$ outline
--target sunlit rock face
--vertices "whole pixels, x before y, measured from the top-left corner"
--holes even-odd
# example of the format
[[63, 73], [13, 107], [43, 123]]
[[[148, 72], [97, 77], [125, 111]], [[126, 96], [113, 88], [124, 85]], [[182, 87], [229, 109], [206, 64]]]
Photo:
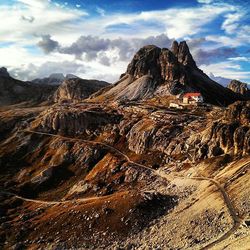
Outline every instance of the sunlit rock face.
[[61, 84], [57, 90], [54, 95], [54, 98], [55, 102], [66, 101], [79, 101], [84, 99], [88, 97], [92, 94], [101, 89], [108, 86], [109, 85], [107, 82], [95, 80], [86, 80], [78, 78], [73, 78], [65, 80], [62, 84]]

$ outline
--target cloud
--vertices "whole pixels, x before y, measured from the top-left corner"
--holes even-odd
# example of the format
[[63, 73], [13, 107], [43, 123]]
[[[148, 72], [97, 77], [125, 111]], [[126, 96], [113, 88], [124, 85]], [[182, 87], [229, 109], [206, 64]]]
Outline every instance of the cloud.
[[35, 18], [32, 16], [21, 16], [21, 20], [26, 21], [30, 23], [34, 22]]
[[238, 12], [234, 13], [230, 13], [224, 16], [226, 17], [226, 18], [222, 24], [221, 28], [227, 33], [229, 34], [233, 34], [239, 28], [240, 24], [240, 20], [244, 17], [244, 13], [241, 13]]
[[61, 73], [68, 74], [72, 73], [79, 72], [79, 68], [82, 74], [86, 71], [83, 65], [75, 62], [74, 61], [70, 61], [56, 62], [48, 61], [40, 65], [35, 65], [32, 63], [20, 67], [10, 68], [9, 73], [13, 76], [19, 79], [26, 80], [31, 80], [37, 78], [42, 78], [46, 76], [48, 76], [54, 73]]
[[37, 43], [38, 47], [39, 47], [47, 54], [51, 52], [56, 50], [59, 46], [59, 43], [56, 41], [52, 40], [50, 35], [43, 35], [42, 38], [42, 40]]
[[105, 16], [106, 11], [103, 9], [99, 7], [97, 7], [96, 10], [96, 12], [102, 16]]
[[[115, 39], [107, 39], [96, 36], [81, 36], [74, 42], [69, 46], [64, 46], [60, 44], [56, 41], [52, 40], [50, 35], [43, 36], [41, 41], [38, 42], [38, 46], [43, 49], [45, 53], [58, 52], [62, 54], [66, 54], [73, 55], [78, 59], [83, 60], [90, 61], [98, 59], [102, 63], [105, 65], [110, 65], [111, 61], [117, 60], [126, 61], [132, 58], [132, 57], [137, 50], [146, 45], [153, 44], [160, 47], [170, 47], [173, 40], [168, 38], [165, 34], [163, 34], [156, 36], [151, 36], [144, 39], [138, 38], [133, 38], [129, 40], [121, 38]], [[109, 54], [109, 59], [108, 61], [106, 53]], [[110, 53], [111, 51], [115, 52], [115, 56], [114, 53]]]
[[209, 4], [213, 2], [213, 0], [197, 0], [198, 3]]
[[5, 25], [1, 25], [0, 29], [1, 37], [1, 41], [10, 42], [31, 44], [37, 41], [37, 35], [41, 35], [52, 34], [62, 35], [74, 33], [72, 27], [72, 23], [77, 21], [87, 15], [86, 11], [82, 10], [70, 9], [71, 8], [64, 9], [59, 6], [55, 6], [52, 2], [50, 3], [46, 0], [18, 0], [18, 4], [13, 5], [7, 4], [0, 4], [0, 19], [4, 21]]
[[250, 62], [250, 58], [249, 57], [241, 56], [237, 56], [239, 57], [235, 57], [229, 58], [230, 61], [243, 62]]
[[201, 65], [200, 68], [209, 75], [212, 72], [215, 76], [219, 76], [230, 79], [244, 80], [248, 81], [246, 80], [250, 79], [250, 71], [244, 71], [241, 67], [241, 65], [236, 63], [237, 62], [225, 61], [221, 61], [223, 62], [214, 63], [207, 65]]
[[72, 43], [70, 46], [66, 47], [61, 47], [59, 50], [60, 53], [67, 54], [71, 54], [76, 56], [76, 58], [81, 58], [84, 52], [86, 55], [88, 60], [94, 59], [97, 57], [97, 53], [100, 51], [104, 51], [108, 49], [110, 45], [110, 40], [97, 37], [98, 36], [94, 37], [89, 35], [90, 36], [82, 36], [78, 38], [76, 42]]
[[48, 6], [48, 1], [44, 0], [17, 0], [17, 2], [19, 2], [28, 6], [36, 8], [40, 8], [42, 9]]
[[222, 47], [214, 49], [211, 50], [197, 49], [194, 53], [193, 55], [198, 65], [202, 65], [200, 64], [207, 65], [213, 63], [215, 63], [219, 61], [224, 60], [231, 57], [238, 56], [238, 53], [237, 53], [235, 48], [231, 48]]

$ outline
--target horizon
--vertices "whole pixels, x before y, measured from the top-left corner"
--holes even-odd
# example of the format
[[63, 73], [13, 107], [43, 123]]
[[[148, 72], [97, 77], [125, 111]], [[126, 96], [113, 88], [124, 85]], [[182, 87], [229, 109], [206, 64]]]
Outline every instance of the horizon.
[[6, 1], [0, 0], [0, 17], [7, 24], [0, 28], [1, 39], [0, 46], [0, 55], [3, 61], [2, 66], [7, 68], [13, 77], [23, 80], [29, 80], [46, 77], [54, 73], [73, 74], [82, 78], [104, 80], [110, 82], [116, 81], [121, 73], [125, 72], [127, 65], [140, 47], [151, 44], [161, 47], [169, 48], [173, 40], [181, 41], [186, 40], [192, 54], [199, 68], [203, 70], [209, 76], [213, 75], [225, 79], [235, 79], [250, 83], [250, 73], [249, 68], [250, 64], [249, 35], [250, 28], [249, 21], [248, 1], [216, 1], [211, 0], [183, 1], [169, 1], [165, 3], [156, 3], [151, 0], [141, 1], [119, 1], [111, 0], [107, 3], [99, 0], [69, 1], [16, 0]]

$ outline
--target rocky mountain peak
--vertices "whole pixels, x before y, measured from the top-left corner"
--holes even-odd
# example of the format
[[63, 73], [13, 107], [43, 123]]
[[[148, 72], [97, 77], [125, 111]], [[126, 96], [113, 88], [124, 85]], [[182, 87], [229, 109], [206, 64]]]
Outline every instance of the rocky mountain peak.
[[177, 41], [173, 41], [171, 48], [172, 53], [177, 57], [178, 57], [179, 45]]
[[1, 67], [0, 70], [0, 76], [9, 77], [11, 76], [9, 74], [7, 68], [3, 67]]
[[191, 54], [188, 46], [186, 42], [187, 41], [183, 41], [179, 43], [177, 41], [173, 41], [171, 48], [172, 53], [178, 58], [178, 60], [181, 64], [193, 67], [196, 67], [196, 64]]
[[148, 45], [141, 48], [135, 55], [133, 59], [129, 65], [128, 66], [127, 70], [127, 74], [133, 75], [137, 78], [141, 77], [145, 75], [150, 75], [158, 78], [160, 74], [159, 62], [158, 62], [161, 51], [161, 49], [156, 46], [152, 45]]
[[221, 106], [225, 106], [232, 103], [237, 100], [244, 100], [243, 96], [224, 87], [212, 80], [202, 71], [197, 67], [195, 62], [185, 41], [180, 42], [174, 41], [172, 45], [171, 49], [158, 47], [153, 45], [148, 45], [141, 48], [134, 56], [125, 73], [121, 75], [121, 77], [119, 81], [115, 83], [113, 88], [105, 89], [105, 91], [99, 94], [102, 95], [100, 99], [107, 98], [110, 100], [134, 100], [145, 99], [157, 96], [166, 96], [175, 95], [187, 92], [200, 92], [207, 103], [215, 104]]
[[249, 90], [248, 88], [248, 84], [237, 80], [232, 80], [227, 87], [233, 91], [240, 94], [244, 95], [248, 94]]
[[135, 77], [139, 78], [145, 75], [148, 75], [154, 78], [154, 80], [163, 82], [167, 80], [181, 80], [184, 84], [183, 80], [185, 77], [181, 71], [180, 67], [184, 66], [196, 68], [196, 64], [189, 50], [187, 43], [184, 41], [179, 43], [176, 41], [174, 41], [170, 50], [166, 48], [160, 48], [156, 46], [152, 45], [148, 45], [141, 48], [135, 55], [132, 61], [128, 66], [126, 73]]

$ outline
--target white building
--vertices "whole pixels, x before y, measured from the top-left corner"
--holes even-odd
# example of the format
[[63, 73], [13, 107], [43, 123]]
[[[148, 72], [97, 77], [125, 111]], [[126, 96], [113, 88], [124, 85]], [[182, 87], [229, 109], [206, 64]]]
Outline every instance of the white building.
[[201, 93], [186, 93], [185, 95], [184, 93], [183, 99], [183, 103], [186, 104], [190, 104], [203, 103], [204, 101], [203, 97], [202, 97]]

